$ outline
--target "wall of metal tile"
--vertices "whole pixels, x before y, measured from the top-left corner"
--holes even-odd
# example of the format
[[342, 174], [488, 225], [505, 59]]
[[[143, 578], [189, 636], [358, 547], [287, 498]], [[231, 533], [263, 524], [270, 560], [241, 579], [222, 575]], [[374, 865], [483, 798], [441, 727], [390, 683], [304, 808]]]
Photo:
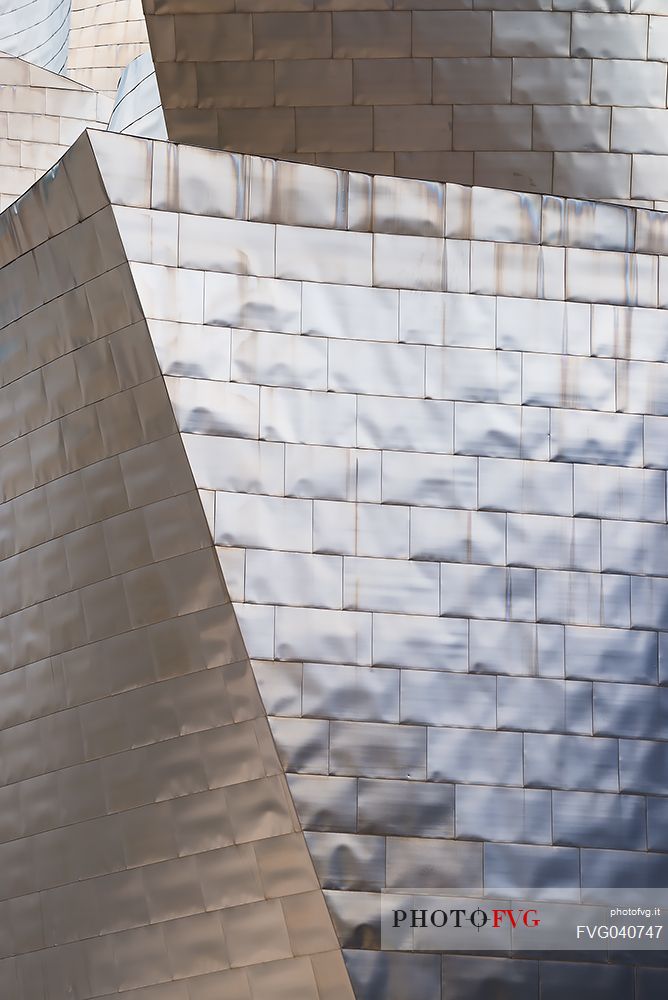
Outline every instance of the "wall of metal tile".
[[668, 112], [667, 103], [668, 17], [664, 0], [315, 0], [226, 0], [213, 6], [208, 0], [143, 1], [170, 136], [173, 140], [380, 173], [587, 198], [668, 202]]
[[29, 62], [0, 54], [0, 211], [8, 206], [60, 158], [86, 127], [106, 127], [113, 104], [105, 95], [100, 95], [62, 75], [51, 72]]
[[[171, 1000], [295, 998], [301, 1000], [353, 998], [336, 936], [298, 821], [216, 555], [106, 192], [85, 135], [59, 165], [0, 217], [0, 787], [0, 995], [17, 1000], [83, 1000], [114, 997]], [[119, 171], [108, 182], [134, 200], [146, 194], [134, 177], [136, 140], [113, 136]]]
[[659, 213], [360, 175], [97, 133], [91, 137], [185, 447], [300, 818], [361, 1000], [399, 1000], [416, 992], [456, 1000], [512, 995], [534, 1000], [588, 994], [588, 984], [619, 1000], [654, 1000], [668, 985], [663, 969], [550, 961], [509, 961], [378, 951], [378, 892], [385, 888], [484, 884], [663, 884], [668, 874], [665, 828], [668, 763], [665, 690], [668, 623], [666, 472], [668, 321], [663, 290]]
[[70, 0], [4, 0], [0, 5], [0, 52], [18, 57], [57, 73], [63, 72], [67, 62], [70, 21]]
[[122, 72], [130, 62], [148, 50], [148, 40], [141, 0], [72, 0], [71, 24], [67, 70], [70, 76], [114, 99]]

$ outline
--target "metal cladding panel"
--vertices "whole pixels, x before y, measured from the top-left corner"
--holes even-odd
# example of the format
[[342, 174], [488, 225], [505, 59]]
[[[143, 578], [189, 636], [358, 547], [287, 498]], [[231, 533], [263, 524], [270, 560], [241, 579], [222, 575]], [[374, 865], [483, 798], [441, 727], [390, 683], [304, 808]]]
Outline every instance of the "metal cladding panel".
[[[97, 133], [91, 139], [178, 425], [292, 794], [360, 1000], [390, 1000], [418, 982], [430, 996], [466, 1000], [495, 992], [538, 1000], [538, 990], [606, 990], [620, 1000], [644, 1000], [666, 972], [614, 963], [476, 959], [427, 953], [378, 951], [379, 892], [412, 887], [530, 884], [661, 884], [667, 870], [661, 808], [668, 772], [664, 724], [665, 574], [662, 559], [667, 461], [658, 406], [665, 355], [664, 312], [658, 308], [660, 246], [645, 243], [649, 212], [538, 198], [360, 175]], [[622, 394], [631, 342], [611, 326], [599, 351], [593, 334], [598, 310], [621, 331], [650, 325], [658, 334], [634, 347], [657, 372], [637, 394]], [[178, 214], [180, 269], [164, 237]], [[574, 271], [590, 269], [587, 283], [563, 281], [572, 254]], [[403, 186], [420, 209], [410, 221], [401, 210]], [[20, 453], [7, 466], [13, 476], [21, 473]]]
[[210, 0], [142, 0], [170, 140], [387, 175], [422, 178], [573, 197], [650, 203], [667, 202], [666, 157], [668, 22], [664, 3], [628, 0], [398, 0], [227, 0], [212, 5]]
[[109, 120], [108, 129], [112, 131], [161, 139], [167, 138], [163, 112], [158, 91], [154, 67], [148, 51], [134, 58], [124, 69], [120, 79], [112, 112]]
[[27, 60], [31, 63], [57, 73], [63, 72], [67, 63], [70, 25], [70, 0], [13, 0], [0, 7], [0, 52]]
[[[165, 1000], [216, 995], [251, 1000], [280, 995], [316, 1000], [352, 997], [348, 975], [300, 825], [216, 554], [207, 517], [188, 462], [115, 220], [88, 138], [84, 136], [59, 164], [0, 219], [0, 352], [0, 738], [2, 742], [0, 848], [0, 993], [18, 1000], [151, 996]], [[114, 137], [117, 151], [133, 160], [133, 140]]]

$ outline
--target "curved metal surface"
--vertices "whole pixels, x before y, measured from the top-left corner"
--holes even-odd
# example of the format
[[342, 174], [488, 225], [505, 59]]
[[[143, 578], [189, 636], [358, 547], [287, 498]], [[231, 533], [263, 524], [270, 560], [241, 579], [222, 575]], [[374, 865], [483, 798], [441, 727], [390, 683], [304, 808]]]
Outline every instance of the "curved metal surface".
[[165, 122], [154, 68], [150, 53], [146, 52], [128, 64], [121, 77], [112, 113], [107, 128], [111, 131], [159, 139], [167, 139]]
[[667, 104], [668, 16], [663, 1], [600, 0], [515, 0], [400, 2], [395, 4], [365, 0], [325, 3], [253, 0], [214, 11], [209, 3], [143, 1], [171, 140], [373, 172], [587, 198], [668, 203], [668, 111]]
[[0, 51], [16, 56], [60, 74], [67, 64], [71, 0], [3, 0], [0, 4]]

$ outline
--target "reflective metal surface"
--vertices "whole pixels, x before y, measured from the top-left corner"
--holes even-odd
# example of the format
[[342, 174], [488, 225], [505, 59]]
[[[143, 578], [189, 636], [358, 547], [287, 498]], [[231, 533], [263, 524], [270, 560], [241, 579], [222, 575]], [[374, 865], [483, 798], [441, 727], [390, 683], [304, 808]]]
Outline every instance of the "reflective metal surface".
[[[665, 179], [668, 33], [665, 4], [650, 0], [430, 0], [421, 5], [410, 0], [278, 0], [212, 4], [142, 0], [171, 140], [375, 173], [572, 197], [641, 202], [651, 206], [668, 203], [668, 184]], [[391, 214], [396, 233], [405, 219], [421, 212], [419, 193], [405, 186], [402, 199], [387, 176], [382, 179], [383, 203], [374, 208], [374, 224]], [[526, 199], [524, 211], [516, 210], [509, 198], [507, 215], [514, 227], [523, 228], [533, 213]], [[571, 239], [579, 226], [578, 215], [567, 210]]]
[[[555, 237], [526, 220], [473, 231], [473, 260], [484, 263], [484, 290], [448, 292], [447, 244], [470, 245], [465, 239], [387, 231], [379, 255], [339, 224], [340, 188], [286, 241], [279, 165], [228, 154], [197, 151], [97, 133], [92, 142], [179, 429], [299, 816], [359, 998], [388, 1000], [405, 970], [429, 983], [430, 995], [470, 1000], [490, 982], [537, 1000], [535, 962], [483, 959], [476, 974], [452, 956], [374, 952], [380, 889], [473, 884], [579, 884], [579, 878], [645, 879], [647, 847], [662, 851], [660, 799], [666, 795], [664, 696], [666, 461], [662, 444], [662, 312], [628, 275], [659, 275], [628, 251], [628, 213], [607, 217], [609, 249], [594, 252], [602, 223], [594, 214], [558, 247], [527, 242]], [[587, 289], [534, 281], [538, 250], [592, 265]], [[214, 172], [235, 177], [217, 211], [203, 206]], [[624, 966], [611, 965], [621, 999], [645, 1000], [628, 988]], [[549, 962], [548, 982], [571, 982], [568, 963]], [[543, 221], [569, 206], [551, 199], [539, 205]], [[651, 324], [657, 336], [628, 339], [621, 331]], [[622, 253], [631, 257], [626, 278], [615, 278]], [[169, 234], [179, 214], [178, 261]], [[485, 262], [512, 262], [510, 278]], [[262, 210], [251, 222], [251, 192]], [[531, 299], [516, 298], [526, 278]]]
[[[6, 208], [60, 158], [86, 127], [106, 126], [112, 107], [110, 100], [67, 78], [24, 59], [4, 55], [0, 51], [0, 210]], [[30, 59], [35, 59], [35, 53], [30, 53]]]
[[70, 26], [70, 0], [5, 0], [0, 7], [0, 52], [21, 58], [55, 73], [62, 73], [67, 63]]
[[[0, 947], [1, 993], [18, 999], [124, 996], [263, 998], [282, 995], [327, 1000], [353, 996], [337, 940], [280, 763], [166, 388], [89, 141], [86, 138], [3, 218], [0, 325], [3, 359], [0, 398], [1, 569], [0, 638], [1, 743], [0, 905], [4, 930]], [[193, 430], [239, 431], [221, 415], [213, 424], [193, 418]]]
[[[318, 162], [297, 164], [92, 131], [0, 219], [0, 903], [0, 993], [21, 1000], [110, 998], [346, 1000], [403, 1000], [417, 991], [437, 1000], [586, 997], [649, 1000], [666, 992], [666, 972], [636, 960], [574, 962], [461, 956], [378, 950], [380, 890], [515, 885], [659, 884], [667, 875], [666, 574], [666, 229], [662, 211], [574, 200], [608, 183], [626, 175], [652, 185], [644, 201], [661, 203], [662, 12], [651, 4], [504, 4], [421, 11], [413, 5], [239, 3], [148, 11], [168, 127], [202, 144], [254, 149], [260, 130], [268, 149]], [[131, 45], [133, 11], [85, 8], [106, 27], [92, 46], [84, 24], [75, 47], [103, 90]], [[345, 172], [344, 166], [437, 177], [420, 181]], [[116, 110], [142, 96], [138, 79]], [[465, 187], [473, 179], [520, 191]]]
[[167, 138], [163, 112], [152, 60], [149, 52], [145, 52], [128, 64], [121, 75], [114, 105], [109, 121], [108, 128], [112, 131], [161, 139]]
[[115, 99], [121, 74], [133, 60], [148, 50], [146, 24], [140, 0], [125, 0], [121, 3], [104, 0], [72, 0], [67, 71], [69, 76]]

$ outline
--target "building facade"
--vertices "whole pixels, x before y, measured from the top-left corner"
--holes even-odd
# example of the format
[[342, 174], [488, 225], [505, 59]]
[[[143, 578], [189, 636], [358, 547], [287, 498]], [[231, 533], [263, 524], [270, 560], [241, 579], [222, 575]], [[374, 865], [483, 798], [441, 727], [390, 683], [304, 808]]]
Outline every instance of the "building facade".
[[[382, 908], [441, 893], [554, 892], [668, 888], [668, 450], [668, 216], [661, 210], [668, 20], [652, 2], [481, 4], [371, 2], [266, 4], [240, 1], [210, 10], [161, 4], [145, 13], [169, 141], [89, 129], [0, 219], [0, 993], [18, 1000], [403, 1000], [416, 994], [434, 1000], [659, 1000], [668, 986], [663, 952], [440, 949], [418, 932], [388, 946], [381, 924]], [[145, 57], [125, 75], [117, 114], [126, 130], [154, 113]], [[296, 141], [268, 149], [280, 120]], [[616, 189], [622, 157], [629, 183]], [[578, 200], [583, 193], [622, 203]]]

